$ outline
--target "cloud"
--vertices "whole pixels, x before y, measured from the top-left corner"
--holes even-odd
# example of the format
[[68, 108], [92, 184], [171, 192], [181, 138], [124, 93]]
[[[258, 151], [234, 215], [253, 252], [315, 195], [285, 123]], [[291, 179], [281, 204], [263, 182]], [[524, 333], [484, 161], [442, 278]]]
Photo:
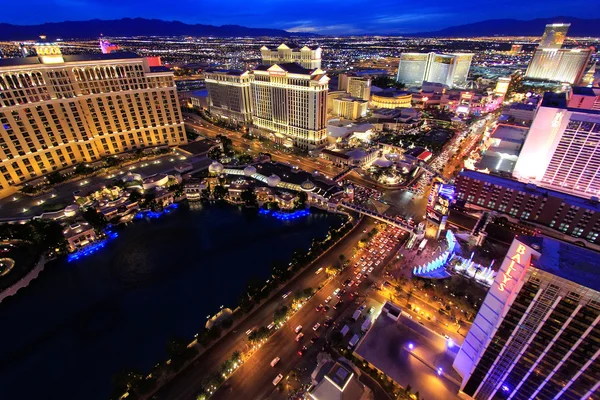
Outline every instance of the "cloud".
[[410, 14], [390, 15], [380, 16], [373, 19], [371, 21], [378, 24], [392, 24], [408, 22], [417, 21], [436, 19], [445, 18], [452, 16], [454, 14], [444, 13], [423, 13], [421, 14]]
[[345, 35], [356, 34], [364, 32], [364, 29], [360, 29], [350, 24], [319, 25], [307, 24], [302, 24], [283, 29], [290, 32], [307, 33], [330, 34], [343, 34]]

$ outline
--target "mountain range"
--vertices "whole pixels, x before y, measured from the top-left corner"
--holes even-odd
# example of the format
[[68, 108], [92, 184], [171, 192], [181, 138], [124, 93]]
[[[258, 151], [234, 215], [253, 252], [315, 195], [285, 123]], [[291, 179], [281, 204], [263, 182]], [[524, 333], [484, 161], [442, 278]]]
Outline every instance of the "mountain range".
[[[319, 36], [312, 33], [304, 33], [290, 32], [280, 29], [262, 28], [250, 28], [237, 25], [228, 25], [218, 26], [198, 24], [188, 24], [177, 21], [167, 21], [155, 19], [133, 18], [125, 18], [116, 20], [67, 21], [55, 23], [47, 23], [36, 25], [16, 25], [5, 23], [0, 23], [0, 40], [30, 40], [45, 34], [49, 39], [64, 38], [97, 38], [102, 34], [111, 37], [150, 36], [182, 36], [255, 37], [264, 36], [279, 37], [302, 36]], [[490, 36], [541, 36], [546, 24], [556, 22], [570, 22], [571, 26], [568, 33], [570, 37], [600, 36], [600, 19], [583, 19], [571, 17], [556, 17], [530, 20], [503, 19], [489, 20], [445, 28], [437, 31], [407, 34], [398, 34], [398, 36], [425, 37], [467, 37]]]
[[583, 19], [572, 17], [566, 17], [561, 16], [550, 18], [542, 18], [530, 20], [502, 19], [489, 20], [473, 23], [445, 28], [438, 31], [408, 34], [403, 34], [400, 36], [425, 37], [470, 37], [493, 36], [540, 36], [543, 34], [546, 24], [555, 23], [571, 23], [568, 33], [568, 37], [600, 37], [600, 19]]
[[248, 37], [270, 36], [275, 37], [304, 36], [306, 34], [291, 33], [281, 29], [259, 28], [250, 28], [237, 25], [227, 25], [219, 26], [196, 24], [188, 24], [177, 21], [167, 21], [155, 19], [135, 18], [124, 18], [116, 20], [101, 20], [97, 19], [85, 21], [67, 21], [55, 23], [47, 23], [36, 25], [16, 25], [5, 23], [0, 23], [0, 40], [29, 40], [34, 39], [41, 35], [46, 35], [49, 39], [62, 38], [77, 38], [81, 39], [96, 38], [102, 34], [112, 37], [150, 36], [187, 36]]

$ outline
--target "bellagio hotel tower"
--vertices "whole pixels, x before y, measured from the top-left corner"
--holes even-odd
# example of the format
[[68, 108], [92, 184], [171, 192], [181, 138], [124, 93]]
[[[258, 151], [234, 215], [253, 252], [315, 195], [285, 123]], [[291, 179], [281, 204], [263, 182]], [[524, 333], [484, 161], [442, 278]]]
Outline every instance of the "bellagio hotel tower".
[[37, 56], [0, 59], [0, 195], [7, 194], [13, 187], [33, 178], [83, 162], [90, 162], [106, 156], [153, 146], [172, 146], [184, 144], [187, 140], [172, 73], [162, 67], [149, 67], [146, 59], [127, 52], [103, 54], [63, 55], [58, 46], [52, 43], [39, 43], [36, 47]]

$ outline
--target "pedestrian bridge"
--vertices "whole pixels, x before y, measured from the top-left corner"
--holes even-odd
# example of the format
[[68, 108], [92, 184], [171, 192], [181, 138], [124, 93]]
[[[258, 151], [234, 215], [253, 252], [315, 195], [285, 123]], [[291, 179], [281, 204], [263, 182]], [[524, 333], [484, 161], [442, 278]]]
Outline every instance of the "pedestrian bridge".
[[340, 204], [345, 207], [352, 210], [369, 216], [373, 218], [401, 229], [409, 233], [414, 233], [415, 228], [407, 223], [399, 221], [392, 217], [382, 214], [376, 212], [369, 209], [352, 204], [345, 202], [341, 202]]
[[351, 166], [349, 167], [332, 178], [333, 181], [337, 182], [346, 176], [355, 169], [355, 166]]
[[431, 166], [424, 162], [420, 161], [418, 164], [418, 166], [426, 171], [434, 177], [440, 180], [444, 183], [448, 183], [448, 180], [444, 178], [441, 174], [434, 170]]

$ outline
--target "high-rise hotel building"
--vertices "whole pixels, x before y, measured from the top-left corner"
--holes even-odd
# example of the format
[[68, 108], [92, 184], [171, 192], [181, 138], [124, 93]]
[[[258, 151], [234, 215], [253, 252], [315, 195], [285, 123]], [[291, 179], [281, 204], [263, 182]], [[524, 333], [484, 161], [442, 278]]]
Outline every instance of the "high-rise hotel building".
[[425, 80], [427, 82], [440, 83], [452, 87], [465, 87], [473, 56], [471, 53], [441, 54], [432, 52], [430, 53], [401, 53], [397, 77], [397, 81], [405, 84], [409, 86], [421, 86]]
[[566, 38], [570, 24], [566, 23], [547, 24], [539, 46], [535, 51], [526, 72], [525, 77], [530, 78], [574, 84], [579, 84], [585, 74], [587, 67], [592, 55], [592, 49], [581, 49], [577, 48], [569, 49], [563, 49], [562, 46]]
[[318, 69], [307, 69], [296, 63], [282, 63], [269, 66], [263, 65], [256, 67], [251, 76], [252, 112], [252, 119], [254, 128], [259, 134], [285, 146], [293, 146], [308, 150], [324, 144], [326, 139], [327, 96], [329, 79], [323, 70]]
[[565, 41], [569, 27], [570, 27], [570, 23], [554, 23], [550, 24], [547, 24], [539, 46], [539, 48], [544, 49], [560, 49]]
[[536, 49], [525, 74], [525, 78], [531, 78], [573, 84], [578, 84], [583, 78], [592, 55], [592, 49], [581, 49], [577, 48], [571, 49], [541, 49]]
[[162, 67], [150, 68], [145, 59], [132, 53], [62, 55], [59, 47], [51, 43], [39, 43], [36, 56], [0, 60], [0, 193], [5, 192], [12, 186], [44, 174], [82, 162], [90, 162], [105, 156], [152, 146], [166, 145], [173, 146], [187, 142], [175, 85], [172, 73]]
[[[574, 88], [572, 93], [579, 99], [571, 101], [567, 94], [549, 92], [544, 95], [514, 169], [513, 174], [516, 178], [579, 196], [600, 196], [600, 110], [596, 109], [597, 103], [595, 93], [584, 88]], [[585, 103], [586, 98], [591, 99]]]
[[314, 47], [304, 46], [300, 47], [294, 44], [287, 44], [283, 43], [276, 48], [271, 49], [266, 46], [261, 47], [260, 52], [261, 50], [262, 65], [270, 66], [275, 64], [296, 62], [307, 69], [321, 69], [322, 49], [319, 47]]
[[247, 71], [237, 71], [213, 70], [205, 72], [205, 81], [208, 92], [209, 106], [210, 111], [213, 115], [222, 119], [230, 121], [235, 124], [247, 125], [251, 123], [252, 119], [252, 108], [250, 88], [250, 73]]
[[518, 237], [515, 238], [454, 362], [454, 367], [462, 377], [460, 397], [480, 400], [503, 399], [551, 399], [572, 400], [600, 398], [600, 254], [580, 247], [544, 237]]

